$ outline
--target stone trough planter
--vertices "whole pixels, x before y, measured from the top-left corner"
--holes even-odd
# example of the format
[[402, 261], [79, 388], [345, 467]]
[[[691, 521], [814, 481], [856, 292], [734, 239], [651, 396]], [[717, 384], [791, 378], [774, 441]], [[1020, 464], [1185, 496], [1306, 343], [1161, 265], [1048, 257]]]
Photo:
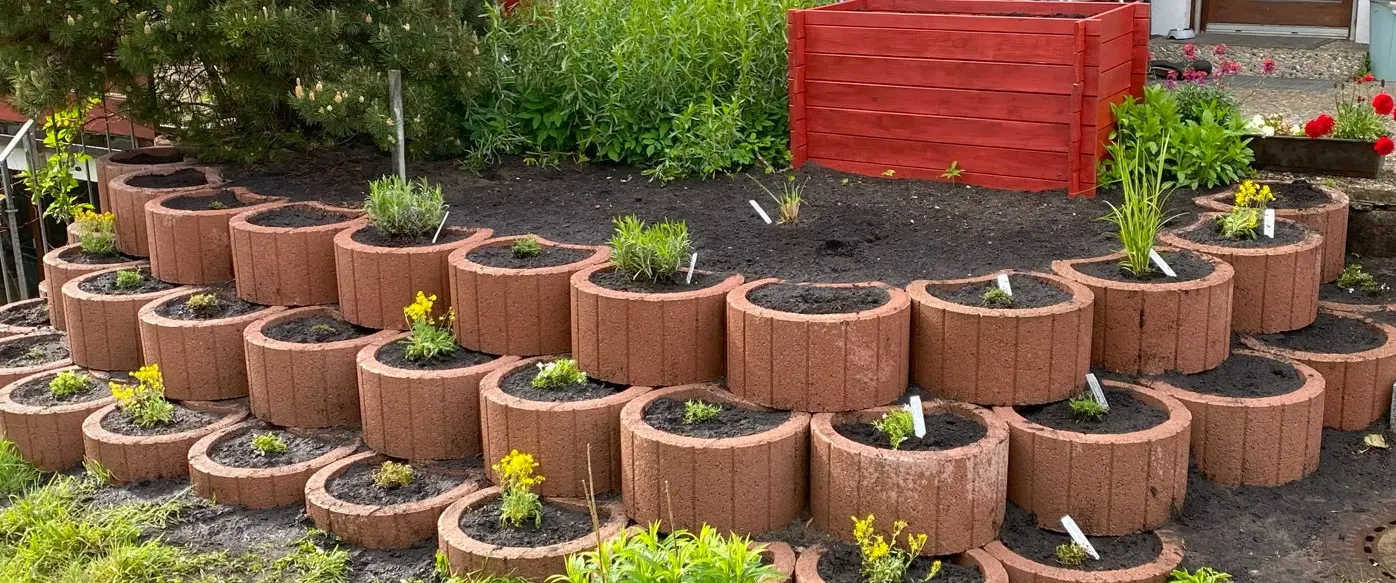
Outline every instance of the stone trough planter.
[[[181, 286], [152, 284], [152, 290], [138, 293], [102, 293], [98, 287], [89, 287], [113, 276], [121, 267], [87, 274], [68, 281], [62, 287], [61, 292], [73, 362], [87, 368], [109, 371], [126, 371], [135, 370], [145, 363], [141, 350], [139, 310], [146, 304], [183, 291]], [[150, 279], [148, 267], [140, 267], [141, 272]]]
[[[172, 194], [194, 192], [215, 188], [224, 183], [219, 173], [210, 167], [175, 167], [147, 170], [126, 174], [112, 179], [108, 186], [110, 206], [108, 210], [114, 214], [117, 247], [124, 254], [136, 257], [149, 257], [149, 232], [145, 208], [146, 203], [156, 198]], [[164, 180], [161, 186], [142, 186], [152, 180]]]
[[147, 479], [176, 478], [189, 475], [188, 453], [195, 442], [207, 435], [240, 422], [248, 416], [246, 409], [236, 404], [191, 401], [179, 404], [189, 409], [219, 415], [218, 419], [206, 425], [185, 431], [161, 435], [129, 435], [108, 430], [103, 423], [104, 418], [117, 413], [117, 404], [111, 404], [89, 415], [82, 425], [85, 457], [94, 461], [110, 472], [114, 481], [122, 483]]
[[189, 451], [188, 460], [192, 487], [199, 496], [223, 504], [237, 504], [252, 508], [271, 508], [299, 503], [304, 500], [306, 483], [312, 475], [329, 464], [353, 454], [360, 446], [359, 439], [353, 439], [314, 458], [297, 463], [263, 468], [237, 467], [223, 464], [210, 457], [210, 452], [222, 443], [268, 427], [257, 420], [227, 427], [199, 439]]
[[438, 297], [437, 304], [443, 314], [446, 306], [452, 305], [446, 257], [455, 249], [490, 238], [491, 229], [471, 229], [459, 227], [448, 227], [442, 230], [440, 243], [417, 246], [390, 247], [361, 242], [355, 237], [362, 237], [373, 229], [366, 220], [357, 226], [339, 232], [333, 237], [339, 305], [345, 320], [366, 327], [390, 330], [406, 330], [407, 326], [402, 313], [403, 306], [410, 304], [418, 291]]
[[[316, 202], [308, 202], [247, 209], [229, 219], [228, 224], [233, 269], [239, 297], [252, 302], [266, 305], [299, 306], [337, 303], [339, 299], [335, 269], [334, 236], [340, 231], [355, 226], [354, 220], [361, 215], [360, 211], [332, 207]], [[276, 215], [292, 215], [301, 220], [297, 222], [275, 221]]]
[[[93, 412], [113, 403], [105, 375], [73, 366], [68, 366], [23, 377], [0, 388], [0, 434], [16, 445], [22, 458], [43, 471], [58, 472], [74, 467], [82, 461], [84, 452], [82, 426], [85, 419]], [[66, 399], [44, 399], [47, 383], [64, 370], [88, 373], [95, 384], [89, 393]], [[31, 384], [39, 385], [38, 390], [31, 389]]]
[[371, 451], [342, 458], [321, 469], [310, 477], [305, 486], [306, 511], [318, 528], [332, 533], [356, 545], [367, 548], [404, 548], [436, 535], [437, 519], [446, 508], [456, 501], [480, 488], [479, 482], [468, 477], [457, 485], [439, 494], [415, 501], [386, 505], [368, 505], [343, 500], [330, 493], [328, 484], [358, 464], [377, 465], [388, 459]]
[[[980, 549], [970, 549], [956, 556], [953, 563], [975, 569], [983, 579], [983, 583], [1010, 583], [1010, 579], [1002, 564], [987, 552]], [[818, 573], [818, 565], [827, 548], [822, 545], [815, 545], [800, 553], [795, 570], [795, 583], [825, 583], [825, 579]]]
[[[175, 283], [198, 285], [219, 284], [234, 278], [228, 221], [235, 215], [266, 208], [283, 199], [255, 194], [240, 186], [227, 189], [210, 189], [166, 195], [148, 201], [143, 208], [149, 236], [149, 255], [152, 271], [159, 279]], [[275, 258], [276, 248], [266, 248], [262, 251]]]
[[[1304, 208], [1284, 208], [1285, 200], [1278, 200], [1268, 205], [1275, 210], [1276, 217], [1296, 221], [1317, 230], [1323, 237], [1322, 253], [1321, 282], [1335, 281], [1344, 267], [1347, 244], [1349, 197], [1340, 190], [1320, 185], [1312, 186], [1327, 195], [1330, 201], [1316, 206]], [[1230, 212], [1235, 195], [1235, 188], [1218, 193], [1194, 198], [1194, 203], [1200, 207], [1215, 212]], [[1278, 181], [1255, 181], [1259, 185], [1277, 185], [1283, 183]], [[1311, 142], [1322, 147], [1327, 142]], [[1312, 141], [1301, 137], [1298, 141], [1307, 142]]]
[[177, 293], [148, 303], [138, 311], [142, 355], [147, 363], [158, 363], [162, 369], [166, 396], [172, 399], [208, 401], [248, 397], [248, 377], [243, 335], [245, 329], [257, 320], [282, 312], [286, 308], [244, 304], [243, 308], [251, 311], [228, 317], [201, 319], [187, 310], [178, 310], [189, 297], [203, 293], [215, 293], [225, 305], [241, 302], [225, 288], [198, 288]]
[[112, 209], [109, 194], [109, 184], [115, 178], [133, 173], [149, 171], [167, 171], [187, 166], [194, 163], [193, 159], [173, 147], [157, 146], [114, 152], [96, 159], [95, 164], [99, 197], [99, 208], [104, 211]]
[[42, 260], [45, 282], [53, 292], [46, 299], [49, 305], [50, 321], [56, 329], [67, 330], [61, 290], [66, 282], [76, 277], [89, 273], [111, 269], [135, 267], [145, 265], [144, 260], [118, 255], [103, 259], [89, 258], [76, 242], [50, 251], [43, 256]]

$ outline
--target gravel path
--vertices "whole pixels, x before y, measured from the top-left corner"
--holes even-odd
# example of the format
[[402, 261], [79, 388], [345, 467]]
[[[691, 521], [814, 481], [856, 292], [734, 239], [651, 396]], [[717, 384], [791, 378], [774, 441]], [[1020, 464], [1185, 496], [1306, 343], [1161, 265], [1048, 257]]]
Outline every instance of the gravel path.
[[[1260, 74], [1262, 59], [1271, 58], [1276, 62], [1275, 76], [1283, 78], [1296, 78], [1342, 80], [1350, 80], [1362, 69], [1367, 51], [1367, 46], [1347, 41], [1333, 41], [1314, 49], [1258, 47], [1228, 45], [1227, 57], [1238, 62], [1244, 74]], [[1155, 37], [1149, 44], [1154, 59], [1182, 62], [1185, 43]], [[1213, 51], [1216, 45], [1195, 43], [1197, 58], [1216, 62]]]

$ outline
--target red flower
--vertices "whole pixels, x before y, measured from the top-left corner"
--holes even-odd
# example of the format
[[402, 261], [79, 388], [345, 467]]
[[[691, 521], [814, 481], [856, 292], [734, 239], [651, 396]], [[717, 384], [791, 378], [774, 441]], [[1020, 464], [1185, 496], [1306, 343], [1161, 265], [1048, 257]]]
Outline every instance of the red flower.
[[1311, 138], [1320, 138], [1330, 133], [1334, 126], [1334, 119], [1330, 116], [1326, 114], [1322, 114], [1305, 124], [1304, 129], [1306, 135]]
[[1388, 93], [1382, 92], [1373, 97], [1371, 104], [1376, 113], [1383, 116], [1391, 114], [1396, 107], [1396, 102]]
[[1383, 136], [1378, 139], [1374, 145], [1374, 149], [1379, 155], [1384, 156], [1391, 154], [1394, 151], [1396, 151], [1396, 144], [1390, 137]]
[[1371, 73], [1367, 73], [1361, 78], [1361, 82], [1371, 82], [1375, 81], [1375, 76]]
[[1270, 75], [1275, 73], [1276, 69], [1276, 62], [1272, 59], [1267, 57], [1262, 60], [1262, 73], [1266, 75]]

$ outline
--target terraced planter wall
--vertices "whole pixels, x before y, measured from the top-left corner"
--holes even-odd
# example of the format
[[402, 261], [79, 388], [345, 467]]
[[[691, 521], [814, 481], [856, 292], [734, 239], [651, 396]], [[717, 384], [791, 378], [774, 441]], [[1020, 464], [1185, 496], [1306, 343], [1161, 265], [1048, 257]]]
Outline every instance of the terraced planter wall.
[[[1311, 324], [1316, 316], [1322, 263], [1323, 237], [1315, 231], [1309, 231], [1303, 240], [1289, 245], [1247, 248], [1198, 243], [1174, 233], [1162, 233], [1159, 240], [1165, 244], [1206, 254], [1226, 262], [1234, 269], [1231, 324], [1234, 331], [1241, 333], [1271, 333], [1295, 330]], [[1180, 232], [1209, 228], [1221, 214], [1203, 213], [1194, 224], [1181, 228]], [[1289, 220], [1276, 219], [1280, 225]]]
[[62, 294], [58, 292], [67, 281], [85, 274], [109, 269], [137, 267], [147, 264], [142, 259], [105, 264], [89, 264], [72, 262], [63, 258], [64, 254], [80, 249], [79, 245], [75, 243], [54, 249], [45, 254], [42, 259], [45, 281], [52, 292], [46, 299], [49, 304], [50, 321], [55, 328], [66, 331], [66, 315], [63, 305]]
[[119, 434], [106, 430], [101, 424], [102, 419], [116, 411], [116, 404], [109, 405], [89, 415], [82, 425], [85, 457], [94, 461], [110, 472], [114, 481], [120, 483], [151, 479], [183, 477], [189, 475], [188, 453], [195, 442], [209, 434], [240, 422], [246, 418], [247, 412], [243, 407], [226, 403], [186, 402], [181, 404], [189, 408], [223, 415], [220, 419], [206, 426], [187, 431], [163, 435], [139, 436]]
[[79, 367], [69, 366], [22, 377], [0, 389], [0, 435], [15, 444], [24, 460], [47, 472], [58, 472], [72, 468], [82, 461], [84, 453], [82, 426], [85, 419], [92, 413], [114, 402], [111, 396], [91, 400], [47, 406], [38, 406], [21, 403], [14, 399], [14, 392], [31, 379], [50, 378], [60, 371], [84, 371]]
[[142, 355], [138, 312], [147, 303], [187, 291], [181, 287], [146, 293], [122, 295], [90, 293], [79, 288], [81, 283], [107, 272], [98, 271], [70, 280], [63, 285], [61, 292], [68, 332], [68, 339], [73, 363], [88, 368], [107, 371], [128, 371], [138, 369], [145, 361]]
[[360, 224], [354, 221], [361, 212], [310, 202], [293, 205], [328, 212], [343, 213], [347, 219], [343, 222], [309, 227], [272, 227], [253, 224], [249, 218], [269, 208], [261, 208], [244, 212], [230, 218], [228, 224], [233, 269], [238, 296], [249, 301], [266, 305], [299, 306], [335, 303], [339, 302], [333, 239], [338, 232]]
[[[1335, 281], [1344, 267], [1347, 244], [1349, 197], [1340, 190], [1320, 185], [1314, 185], [1334, 199], [1331, 203], [1312, 208], [1298, 209], [1275, 208], [1276, 217], [1293, 220], [1315, 229], [1323, 236], [1321, 282]], [[1195, 204], [1210, 211], [1229, 212], [1236, 193], [1234, 188], [1215, 194], [1193, 198]], [[1261, 185], [1281, 183], [1277, 181], [1255, 181]]]
[[305, 486], [306, 512], [318, 528], [333, 533], [355, 545], [367, 548], [404, 548], [435, 536], [438, 518], [445, 509], [457, 500], [479, 489], [479, 485], [474, 480], [466, 480], [458, 486], [434, 497], [408, 503], [385, 506], [370, 506], [348, 502], [334, 497], [326, 491], [326, 483], [362, 460], [368, 463], [382, 463], [386, 458], [370, 451], [343, 458], [325, 467], [311, 476]]
[[610, 263], [585, 268], [571, 276], [571, 315], [572, 354], [584, 370], [596, 378], [613, 383], [644, 386], [669, 386], [705, 382], [719, 378], [724, 374], [724, 315], [725, 295], [742, 283], [743, 277], [734, 273], [717, 285], [695, 291], [671, 293], [639, 293], [611, 290], [592, 283], [589, 279], [593, 273], [612, 268]]
[[1157, 530], [1156, 534], [1162, 542], [1162, 551], [1155, 561], [1133, 568], [1108, 571], [1087, 571], [1063, 568], [1059, 566], [1042, 564], [1026, 558], [1010, 550], [997, 540], [985, 546], [984, 551], [1001, 563], [1008, 575], [1009, 581], [1016, 583], [1164, 583], [1168, 580], [1169, 574], [1181, 564], [1184, 551], [1182, 538], [1170, 530]]
[[110, 211], [114, 216], [117, 248], [124, 254], [136, 257], [149, 257], [149, 230], [144, 208], [146, 203], [158, 197], [180, 193], [195, 192], [219, 187], [223, 182], [218, 172], [211, 168], [195, 166], [205, 176], [207, 184], [184, 188], [143, 188], [127, 184], [133, 177], [149, 175], [167, 175], [184, 169], [178, 167], [129, 173], [113, 179], [109, 184]]
[[921, 554], [936, 555], [959, 553], [981, 546], [996, 538], [1004, 517], [1009, 458], [1008, 430], [1004, 422], [983, 409], [960, 403], [944, 401], [922, 405], [926, 413], [948, 413], [975, 420], [987, 427], [987, 434], [974, 444], [940, 451], [893, 451], [860, 444], [838, 434], [835, 426], [849, 421], [871, 422], [893, 408], [883, 407], [856, 412], [814, 415], [811, 422], [810, 510], [815, 524], [825, 533], [852, 543], [852, 516], [874, 515], [881, 521], [906, 520], [908, 533], [926, 533], [930, 539]]
[[[218, 190], [166, 195], [151, 200], [145, 204], [144, 209], [149, 238], [149, 254], [152, 272], [159, 279], [175, 283], [198, 285], [219, 284], [234, 278], [228, 221], [234, 216], [250, 210], [260, 210], [284, 199], [255, 194], [242, 187], [232, 187], [235, 198], [251, 206], [217, 209], [184, 210], [165, 206], [166, 202], [188, 196], [210, 196]], [[267, 248], [262, 253], [275, 253], [275, 248]]]
[[837, 412], [863, 409], [888, 404], [904, 392], [907, 386], [911, 308], [906, 292], [877, 282], [854, 284], [806, 284], [822, 287], [854, 288], [875, 287], [884, 289], [890, 296], [886, 304], [862, 312], [838, 314], [801, 314], [763, 308], [752, 303], [747, 296], [753, 290], [763, 285], [783, 283], [773, 278], [754, 281], [738, 287], [727, 295], [727, 389], [750, 402], [777, 409], [816, 412]]
[[1084, 285], [1095, 295], [1092, 337], [1092, 363], [1108, 370], [1130, 374], [1157, 374], [1170, 369], [1185, 373], [1198, 372], [1216, 367], [1229, 353], [1234, 272], [1231, 266], [1213, 258], [1206, 258], [1214, 267], [1213, 273], [1200, 279], [1173, 283], [1142, 283], [1114, 281], [1085, 275], [1075, 268], [1079, 264], [1121, 260], [1125, 254], [1117, 253], [1106, 257], [1053, 261], [1053, 272]]
[[171, 399], [208, 401], [248, 397], [248, 376], [243, 336], [245, 329], [255, 321], [285, 311], [283, 307], [265, 307], [253, 312], [234, 317], [202, 320], [194, 319], [188, 320], [171, 318], [160, 314], [157, 309], [168, 301], [186, 297], [203, 290], [187, 290], [183, 293], [145, 304], [138, 312], [141, 349], [146, 363], [159, 363], [165, 383], [165, 395]]
[[570, 281], [572, 274], [584, 268], [607, 261], [610, 255], [609, 247], [562, 244], [536, 237], [537, 243], [546, 248], [561, 248], [592, 252], [588, 258], [572, 263], [549, 267], [518, 269], [487, 266], [469, 260], [469, 254], [481, 248], [494, 247], [510, 247], [525, 235], [495, 238], [471, 244], [452, 252], [448, 258], [451, 297], [457, 313], [454, 328], [461, 346], [486, 353], [534, 356], [569, 352], [571, 345]]
[[1159, 425], [1141, 431], [1113, 434], [1090, 434], [1057, 430], [1029, 421], [1010, 407], [996, 407], [994, 413], [1007, 422], [1011, 436], [1008, 499], [1038, 517], [1038, 527], [1060, 531], [1059, 516], [1071, 515], [1087, 535], [1114, 536], [1159, 528], [1169, 521], [1172, 509], [1182, 507], [1187, 485], [1191, 415], [1183, 404], [1159, 391], [1112, 381], [1103, 381], [1106, 386], [1132, 391], [1136, 398], [1168, 412], [1168, 419]]
[[[175, 148], [162, 146], [142, 148], [110, 153], [95, 160], [100, 211], [109, 211], [112, 207], [109, 195], [109, 183], [113, 179], [127, 174], [148, 171], [169, 171], [193, 164], [193, 159], [184, 155]], [[144, 161], [139, 161], [140, 158], [148, 158]]]
[[912, 304], [911, 337], [911, 380], [940, 397], [985, 405], [1039, 404], [1062, 400], [1078, 392], [1090, 367], [1094, 295], [1085, 286], [1058, 276], [1000, 271], [1033, 278], [1070, 292], [1071, 298], [1064, 303], [1037, 308], [1001, 309], [964, 305], [939, 298], [928, 291], [932, 287], [955, 290], [967, 285], [993, 282], [1000, 273], [973, 278], [939, 281], [914, 280], [907, 288]]
[[515, 356], [502, 356], [483, 364], [459, 369], [429, 370], [409, 370], [386, 365], [375, 356], [383, 346], [405, 339], [408, 333], [380, 338], [359, 350], [356, 357], [363, 437], [366, 444], [379, 453], [406, 459], [448, 459], [468, 457], [482, 453], [479, 388], [481, 379], [498, 368], [510, 366], [520, 359]]
[[353, 240], [353, 234], [368, 226], [365, 222], [360, 226], [338, 232], [333, 238], [340, 309], [347, 321], [366, 327], [391, 330], [405, 330], [407, 326], [402, 313], [403, 306], [410, 304], [418, 291], [437, 296], [440, 313], [452, 305], [446, 259], [450, 252], [463, 246], [490, 238], [491, 229], [468, 229], [460, 227], [447, 227], [443, 232], [470, 233], [466, 238], [451, 242], [419, 247], [383, 247], [364, 244]]
[[210, 458], [209, 452], [215, 445], [253, 430], [257, 422], [229, 426], [199, 439], [188, 452], [188, 463], [192, 487], [199, 496], [223, 504], [235, 504], [253, 508], [271, 508], [300, 503], [304, 500], [306, 484], [312, 475], [329, 464], [353, 454], [361, 443], [356, 439], [313, 459], [294, 464], [268, 468], [242, 468], [223, 465]]
[[[0, 306], [0, 315], [36, 308], [40, 306], [47, 308], [47, 300], [44, 298], [35, 298], [11, 303]], [[0, 338], [30, 334], [49, 327], [50, 326], [27, 326], [7, 324], [0, 323]]]
[[[496, 546], [470, 537], [459, 526], [462, 514], [498, 498], [500, 492], [496, 486], [477, 491], [455, 502], [440, 515], [437, 525], [439, 551], [446, 556], [452, 574], [480, 574], [516, 577], [539, 583], [544, 583], [552, 576], [566, 573], [566, 560], [568, 555], [596, 549], [597, 534], [604, 540], [618, 535], [628, 522], [621, 504], [615, 501], [599, 502], [597, 511], [601, 518], [599, 533], [589, 533], [581, 538], [546, 546], [525, 548]], [[550, 503], [564, 505], [579, 509], [588, 508], [584, 499], [551, 499]]]
[[727, 438], [701, 438], [678, 435], [653, 427], [644, 420], [645, 409], [658, 398], [669, 398], [680, 402], [698, 398], [709, 403], [759, 409], [756, 405], [744, 402], [713, 384], [671, 387], [650, 392], [629, 402], [621, 412], [621, 477], [626, 513], [640, 525], [663, 520], [667, 530], [686, 529], [697, 532], [705, 523], [724, 533], [733, 532], [749, 535], [781, 529], [800, 514], [806, 505], [808, 480], [809, 414], [795, 411], [785, 423], [757, 434]]
[[[955, 557], [954, 562], [959, 565], [976, 568], [982, 577], [984, 583], [1007, 583], [1020, 581], [1016, 579], [1010, 579], [1002, 564], [996, 559], [985, 551], [980, 549], [970, 549]], [[825, 550], [823, 545], [815, 545], [800, 553], [795, 570], [795, 582], [800, 583], [825, 583], [825, 579], [818, 574], [818, 564]], [[1032, 579], [1026, 579], [1027, 583], [1035, 583]]]

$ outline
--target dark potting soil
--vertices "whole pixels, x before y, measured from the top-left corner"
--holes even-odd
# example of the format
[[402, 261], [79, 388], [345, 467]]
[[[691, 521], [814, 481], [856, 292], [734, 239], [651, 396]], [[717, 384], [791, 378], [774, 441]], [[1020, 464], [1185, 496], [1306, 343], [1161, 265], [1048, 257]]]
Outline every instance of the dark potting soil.
[[1016, 411], [1029, 421], [1054, 429], [1087, 434], [1120, 434], [1141, 431], [1160, 425], [1169, 419], [1167, 411], [1139, 399], [1129, 391], [1105, 388], [1104, 392], [1109, 406], [1109, 412], [1099, 421], [1079, 421], [1072, 416], [1067, 400], [1045, 405], [1015, 407]]
[[373, 480], [373, 472], [382, 464], [358, 462], [354, 464], [344, 472], [330, 480], [326, 486], [327, 492], [336, 498], [348, 502], [372, 506], [387, 506], [423, 500], [439, 495], [460, 485], [468, 479], [467, 475], [443, 472], [429, 466], [413, 464], [413, 479], [407, 485], [386, 490], [377, 486]]
[[1302, 209], [1318, 207], [1331, 203], [1333, 199], [1317, 187], [1306, 180], [1297, 180], [1290, 183], [1269, 184], [1271, 191], [1275, 198], [1270, 204], [1271, 208], [1284, 209]]
[[172, 209], [190, 211], [221, 210], [249, 206], [253, 203], [245, 202], [237, 197], [231, 189], [221, 189], [212, 195], [206, 196], [178, 196], [162, 201], [162, 206]]
[[604, 288], [617, 291], [640, 293], [673, 293], [695, 291], [718, 285], [727, 279], [729, 274], [695, 271], [691, 283], [687, 281], [687, 269], [682, 270], [671, 279], [661, 280], [657, 282], [636, 279], [631, 275], [612, 269], [596, 271], [588, 279], [593, 283]]
[[497, 268], [526, 269], [558, 266], [572, 264], [586, 259], [594, 255], [594, 251], [587, 250], [563, 248], [552, 246], [544, 246], [539, 254], [532, 257], [523, 258], [515, 256], [510, 246], [478, 248], [467, 255], [467, 259], [478, 264]]
[[257, 226], [281, 228], [296, 228], [328, 225], [348, 221], [354, 218], [354, 214], [335, 212], [300, 204], [291, 204], [277, 207], [256, 213], [247, 218], [248, 222]]
[[88, 380], [84, 389], [76, 393], [61, 397], [55, 396], [49, 389], [49, 382], [58, 374], [54, 372], [25, 382], [10, 393], [11, 399], [21, 404], [37, 407], [47, 407], [93, 401], [107, 397], [111, 394], [108, 382], [104, 379], [100, 379], [87, 372]]
[[1187, 251], [1160, 251], [1159, 253], [1167, 264], [1174, 270], [1176, 277], [1168, 277], [1152, 263], [1153, 270], [1141, 277], [1128, 274], [1121, 269], [1118, 261], [1105, 261], [1075, 265], [1076, 270], [1086, 275], [1114, 281], [1143, 283], [1142, 282], [1170, 283], [1201, 279], [1211, 274], [1214, 270], [1213, 265], [1202, 258], [1198, 254]]
[[[285, 466], [315, 459], [349, 443], [356, 437], [350, 431], [335, 429], [299, 430], [294, 432], [261, 425], [231, 438], [219, 442], [208, 451], [210, 459], [225, 466], [240, 468], [268, 468]], [[251, 447], [254, 437], [268, 433], [275, 434], [289, 447], [285, 453], [263, 455]]]
[[756, 306], [779, 311], [800, 314], [852, 314], [872, 309], [885, 304], [890, 300], [890, 295], [886, 290], [876, 287], [830, 287], [782, 283], [761, 285], [747, 293], [747, 299]]
[[1035, 516], [1009, 501], [1006, 509], [1005, 518], [1000, 530], [1000, 540], [1007, 548], [1024, 557], [1038, 563], [1065, 569], [1098, 572], [1132, 568], [1150, 563], [1157, 559], [1162, 551], [1162, 543], [1156, 535], [1149, 533], [1133, 534], [1115, 537], [1087, 536], [1088, 540], [1100, 556], [1100, 560], [1087, 559], [1080, 566], [1069, 567], [1056, 562], [1055, 551], [1059, 545], [1072, 543], [1070, 535], [1037, 528]]
[[118, 271], [104, 273], [83, 281], [78, 285], [81, 290], [91, 293], [105, 295], [133, 295], [157, 292], [175, 288], [178, 285], [158, 280], [152, 276], [148, 267], [134, 268], [139, 270], [143, 277], [140, 285], [131, 289], [119, 289], [116, 285]]
[[[934, 413], [925, 415], [926, 435], [921, 438], [910, 436], [900, 444], [898, 451], [938, 451], [952, 449], [968, 445], [980, 440], [987, 434], [987, 428], [979, 422], [948, 413]], [[883, 449], [890, 449], [887, 438], [870, 423], [853, 423], [835, 426], [835, 430], [844, 437], [862, 444]]]
[[0, 324], [22, 327], [35, 327], [48, 326], [50, 322], [47, 302], [39, 302], [28, 306], [0, 309]]
[[[593, 532], [591, 517], [587, 510], [562, 506], [543, 499], [542, 521], [538, 527], [531, 519], [517, 528], [510, 525], [500, 526], [499, 513], [502, 503], [499, 499], [494, 499], [462, 514], [459, 525], [466, 535], [476, 540], [503, 547], [522, 548], [533, 548], [557, 544], [582, 538]], [[608, 517], [600, 516], [603, 521]]]
[[[854, 545], [843, 542], [831, 542], [826, 544], [817, 564], [817, 571], [821, 579], [826, 583], [864, 583], [865, 579], [861, 572], [862, 561], [859, 549]], [[978, 569], [955, 564], [952, 557], [916, 557], [900, 583], [912, 583], [922, 581], [929, 572], [936, 560], [941, 561], [941, 568], [938, 575], [932, 581], [936, 583], [982, 583], [985, 579]]]
[[712, 402], [721, 408], [715, 418], [692, 424], [683, 423], [686, 402], [665, 397], [654, 400], [644, 411], [643, 420], [651, 426], [676, 435], [700, 438], [730, 438], [758, 434], [772, 429], [786, 422], [791, 414], [787, 411], [759, 410], [738, 406], [728, 403]]
[[1267, 345], [1293, 350], [1325, 354], [1348, 354], [1361, 352], [1383, 346], [1388, 340], [1380, 330], [1370, 326], [1360, 319], [1349, 317], [1341, 317], [1326, 313], [1320, 312], [1314, 323], [1304, 328], [1291, 332], [1257, 335], [1256, 338]]
[[[237, 297], [234, 286], [226, 284], [218, 287], [202, 290], [194, 293], [181, 295], [166, 301], [156, 308], [157, 314], [170, 318], [180, 320], [211, 320], [235, 317], [265, 309], [266, 306], [249, 302]], [[187, 307], [187, 300], [193, 296], [212, 292], [217, 298], [217, 303], [210, 308], [196, 310]]]
[[74, 247], [60, 253], [59, 258], [67, 262], [79, 264], [91, 265], [119, 263], [133, 261], [137, 259], [120, 253], [116, 253], [111, 255], [101, 255], [89, 254], [80, 247]]
[[298, 343], [328, 343], [362, 337], [374, 333], [372, 329], [352, 324], [337, 318], [319, 314], [282, 322], [262, 329], [264, 335], [275, 340]]
[[132, 165], [147, 165], [168, 164], [182, 162], [184, 159], [184, 155], [179, 153], [165, 154], [155, 154], [147, 152], [134, 151], [130, 151], [111, 156], [110, 161], [117, 164]]
[[393, 237], [374, 226], [369, 225], [352, 233], [351, 238], [358, 243], [375, 246], [397, 248], [437, 245], [463, 240], [474, 234], [474, 231], [452, 230], [443, 229], [438, 237], [433, 242], [433, 238], [436, 234], [435, 229], [427, 233], [411, 237]]
[[408, 360], [405, 352], [407, 344], [405, 340], [390, 343], [380, 348], [375, 354], [376, 358], [382, 363], [396, 368], [412, 370], [443, 370], [464, 368], [486, 363], [498, 358], [495, 356], [455, 346], [455, 350], [448, 355], [418, 361]]
[[1158, 378], [1176, 387], [1197, 393], [1242, 398], [1255, 398], [1270, 397], [1290, 393], [1302, 387], [1305, 380], [1293, 366], [1287, 363], [1268, 358], [1244, 354], [1232, 354], [1216, 368], [1196, 374], [1165, 373]]
[[58, 361], [68, 357], [69, 352], [65, 336], [52, 334], [15, 337], [0, 342], [0, 368], [19, 368], [39, 365]]
[[[1009, 274], [1009, 279], [1013, 303], [1006, 309], [1023, 309], [1045, 307], [1066, 302], [1071, 299], [1071, 294], [1067, 291], [1033, 277], [1014, 274]], [[967, 306], [988, 307], [983, 302], [983, 296], [987, 291], [999, 288], [995, 281], [965, 285], [953, 290], [931, 285], [926, 288], [934, 296], [944, 300]]]
[[1275, 234], [1273, 238], [1267, 237], [1258, 229], [1255, 237], [1247, 239], [1233, 239], [1222, 236], [1220, 225], [1215, 221], [1210, 221], [1196, 228], [1179, 234], [1182, 238], [1198, 243], [1235, 248], [1266, 248], [1277, 247], [1296, 243], [1303, 240], [1309, 231], [1296, 223], [1276, 221], [1275, 228]]
[[187, 188], [204, 185], [208, 183], [204, 173], [197, 169], [191, 168], [187, 168], [166, 174], [144, 174], [132, 177], [127, 180], [128, 185], [139, 188], [158, 189], [166, 189]]
[[212, 424], [223, 417], [219, 414], [189, 409], [175, 402], [173, 416], [169, 423], [160, 424], [149, 428], [142, 428], [133, 423], [131, 417], [119, 409], [114, 410], [101, 419], [101, 426], [106, 430], [123, 435], [142, 436], [168, 435], [197, 429]]
[[558, 402], [572, 402], [603, 398], [624, 391], [627, 387], [594, 379], [589, 377], [585, 383], [559, 388], [539, 389], [533, 388], [531, 383], [539, 369], [533, 365], [515, 371], [505, 376], [500, 383], [501, 390], [506, 394], [533, 401]]

